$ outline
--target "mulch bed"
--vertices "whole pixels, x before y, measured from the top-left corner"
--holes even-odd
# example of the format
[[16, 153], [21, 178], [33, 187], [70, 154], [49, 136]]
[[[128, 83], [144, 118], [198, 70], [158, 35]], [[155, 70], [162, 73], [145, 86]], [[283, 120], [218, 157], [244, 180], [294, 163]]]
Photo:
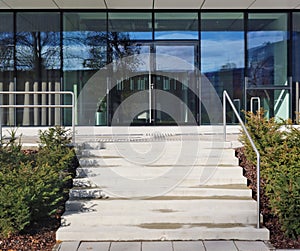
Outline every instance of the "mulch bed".
[[51, 251], [56, 243], [55, 234], [60, 224], [60, 219], [53, 218], [49, 219], [46, 219], [38, 224], [33, 224], [25, 229], [21, 234], [13, 235], [8, 238], [0, 239], [0, 251], [4, 250], [11, 251], [21, 251], [25, 250], [36, 251]]
[[[56, 243], [55, 234], [60, 224], [60, 218], [62, 211], [53, 218], [44, 220], [38, 224], [34, 224], [26, 228], [26, 230], [19, 234], [11, 236], [5, 239], [0, 239], [0, 250], [15, 251], [31, 250], [38, 251], [51, 251]], [[263, 216], [264, 224], [270, 231], [270, 241], [273, 246], [277, 248], [300, 248], [300, 236], [298, 240], [287, 238], [281, 230], [281, 226], [278, 220], [278, 218], [273, 215], [269, 207], [268, 199], [261, 192], [261, 209]], [[256, 168], [247, 161], [243, 153], [243, 148], [238, 148], [236, 151], [236, 155], [240, 161], [240, 165], [243, 167], [245, 176], [248, 180], [249, 186], [253, 192], [253, 198], [256, 199]]]

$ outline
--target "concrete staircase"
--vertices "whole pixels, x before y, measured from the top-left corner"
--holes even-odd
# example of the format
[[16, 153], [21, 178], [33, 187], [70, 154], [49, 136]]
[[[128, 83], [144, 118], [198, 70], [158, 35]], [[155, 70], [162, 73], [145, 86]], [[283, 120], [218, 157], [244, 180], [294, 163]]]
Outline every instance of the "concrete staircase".
[[202, 140], [195, 136], [183, 137], [169, 135], [164, 137], [120, 137], [113, 140], [103, 139], [85, 142], [78, 146], [78, 154], [81, 166], [77, 170], [77, 176], [74, 180], [74, 187], [70, 192], [70, 198], [66, 205], [66, 210], [62, 218], [62, 225], [56, 233], [57, 240], [64, 241], [122, 241], [145, 240], [197, 240], [220, 239], [249, 240], [269, 240], [269, 232], [266, 228], [256, 229], [256, 203], [251, 197], [251, 190], [247, 188], [246, 181], [229, 142]]

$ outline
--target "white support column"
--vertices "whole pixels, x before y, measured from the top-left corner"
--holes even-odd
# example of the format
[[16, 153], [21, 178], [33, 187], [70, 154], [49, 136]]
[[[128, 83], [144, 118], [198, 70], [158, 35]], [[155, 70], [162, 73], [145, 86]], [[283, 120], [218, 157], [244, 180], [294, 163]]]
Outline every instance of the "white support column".
[[[61, 109], [59, 108], [55, 108], [55, 125], [61, 125]], [[55, 105], [60, 105], [61, 103], [61, 99], [60, 94], [55, 94]], [[60, 91], [60, 82], [55, 82], [55, 91], [58, 92]]]
[[75, 124], [78, 125], [78, 115], [77, 117], [78, 111], [77, 104], [78, 90], [78, 86], [77, 84], [73, 84], [73, 91], [75, 98]]
[[[39, 125], [39, 108], [34, 108], [34, 125], [37, 126]], [[38, 98], [38, 94], [34, 94], [33, 100], [34, 104], [34, 105], [38, 105], [39, 103]], [[38, 92], [38, 82], [34, 82], [33, 86], [33, 90], [34, 92]]]
[[[10, 126], [15, 125], [15, 108], [9, 108], [9, 115], [8, 122]], [[14, 105], [15, 103], [15, 94], [9, 94], [9, 105]], [[14, 82], [10, 82], [9, 85], [9, 91], [12, 92], [15, 90]]]
[[[28, 126], [26, 125], [30, 125], [30, 112], [29, 108], [26, 108], [26, 106], [23, 110], [23, 125]], [[30, 98], [29, 94], [24, 94], [24, 105], [29, 105], [30, 103]], [[26, 82], [25, 85], [25, 92], [28, 92], [30, 90], [30, 86], [29, 82]]]
[[[41, 111], [41, 125], [47, 125], [47, 108], [42, 108]], [[42, 105], [46, 105], [46, 102], [47, 98], [46, 94], [41, 94], [42, 98], [41, 103]], [[42, 91], [45, 92], [47, 88], [47, 84], [46, 82], [42, 82]]]
[[[52, 125], [52, 108], [48, 108], [48, 124], [49, 126]], [[48, 105], [51, 105], [52, 103], [52, 94], [48, 94]], [[51, 92], [52, 90], [52, 84], [50, 81], [48, 84], [48, 91]]]

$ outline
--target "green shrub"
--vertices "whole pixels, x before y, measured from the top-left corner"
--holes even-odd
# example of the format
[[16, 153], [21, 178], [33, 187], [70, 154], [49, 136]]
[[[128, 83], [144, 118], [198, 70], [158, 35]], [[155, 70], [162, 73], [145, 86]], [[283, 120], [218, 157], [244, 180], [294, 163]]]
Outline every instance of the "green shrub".
[[[300, 131], [292, 126], [290, 120], [282, 121], [277, 121], [273, 118], [268, 121], [264, 116], [264, 111], [262, 110], [256, 114], [248, 113], [246, 115], [247, 122], [246, 126], [261, 156], [261, 174], [262, 184], [264, 185], [263, 190], [269, 199], [271, 209], [274, 214], [278, 216], [284, 232], [290, 237], [297, 239], [300, 234], [300, 145]], [[244, 132], [242, 132], [240, 139], [245, 147], [245, 156], [254, 164], [256, 164], [256, 156]]]
[[75, 171], [74, 161], [76, 157], [74, 149], [69, 146], [70, 140], [68, 136], [68, 131], [59, 126], [40, 133], [40, 136], [42, 144], [37, 154], [31, 155], [25, 154], [21, 149], [21, 143], [16, 141], [16, 138], [12, 137], [10, 141], [0, 146], [0, 235], [6, 236], [20, 231], [30, 224], [43, 218], [48, 217], [56, 213], [62, 203], [67, 197], [71, 179]]

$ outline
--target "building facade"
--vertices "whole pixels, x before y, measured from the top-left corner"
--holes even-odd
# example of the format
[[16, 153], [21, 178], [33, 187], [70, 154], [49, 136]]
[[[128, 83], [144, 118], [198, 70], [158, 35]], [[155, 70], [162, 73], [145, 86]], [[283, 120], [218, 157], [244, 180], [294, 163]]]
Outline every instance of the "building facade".
[[[299, 97], [297, 83], [300, 79], [300, 13], [296, 9], [300, 1], [293, 1], [293, 5], [287, 5], [280, 9], [274, 8], [267, 9], [254, 5], [264, 1], [244, 1], [244, 6], [234, 6], [238, 9], [213, 5], [213, 1], [188, 1], [186, 6], [178, 2], [164, 6], [164, 1], [157, 1], [162, 7], [155, 7], [154, 1], [146, 7], [147, 1], [136, 3], [128, 0], [127, 7], [118, 6], [108, 7], [116, 1], [108, 1], [93, 3], [89, 1], [69, 7], [66, 1], [51, 1], [37, 12], [30, 0], [25, 7], [13, 5], [18, 1], [2, 0], [0, 5], [0, 91], [73, 91], [76, 98], [76, 124], [81, 125], [97, 125], [102, 126], [123, 125], [194, 125], [219, 124], [221, 120], [212, 118], [210, 108], [216, 106], [217, 98], [222, 101], [222, 90], [227, 90], [241, 114], [246, 110], [256, 111], [259, 106], [265, 109], [267, 117], [288, 118], [296, 119], [296, 113], [299, 109]], [[32, 126], [47, 126], [56, 124], [71, 125], [71, 108], [2, 108], [2, 121], [3, 125]], [[68, 96], [51, 94], [33, 95], [3, 94], [1, 102], [5, 104], [70, 104], [71, 100]], [[234, 115], [228, 111], [228, 120], [232, 123], [236, 122]], [[209, 89], [203, 82], [209, 82]]]

